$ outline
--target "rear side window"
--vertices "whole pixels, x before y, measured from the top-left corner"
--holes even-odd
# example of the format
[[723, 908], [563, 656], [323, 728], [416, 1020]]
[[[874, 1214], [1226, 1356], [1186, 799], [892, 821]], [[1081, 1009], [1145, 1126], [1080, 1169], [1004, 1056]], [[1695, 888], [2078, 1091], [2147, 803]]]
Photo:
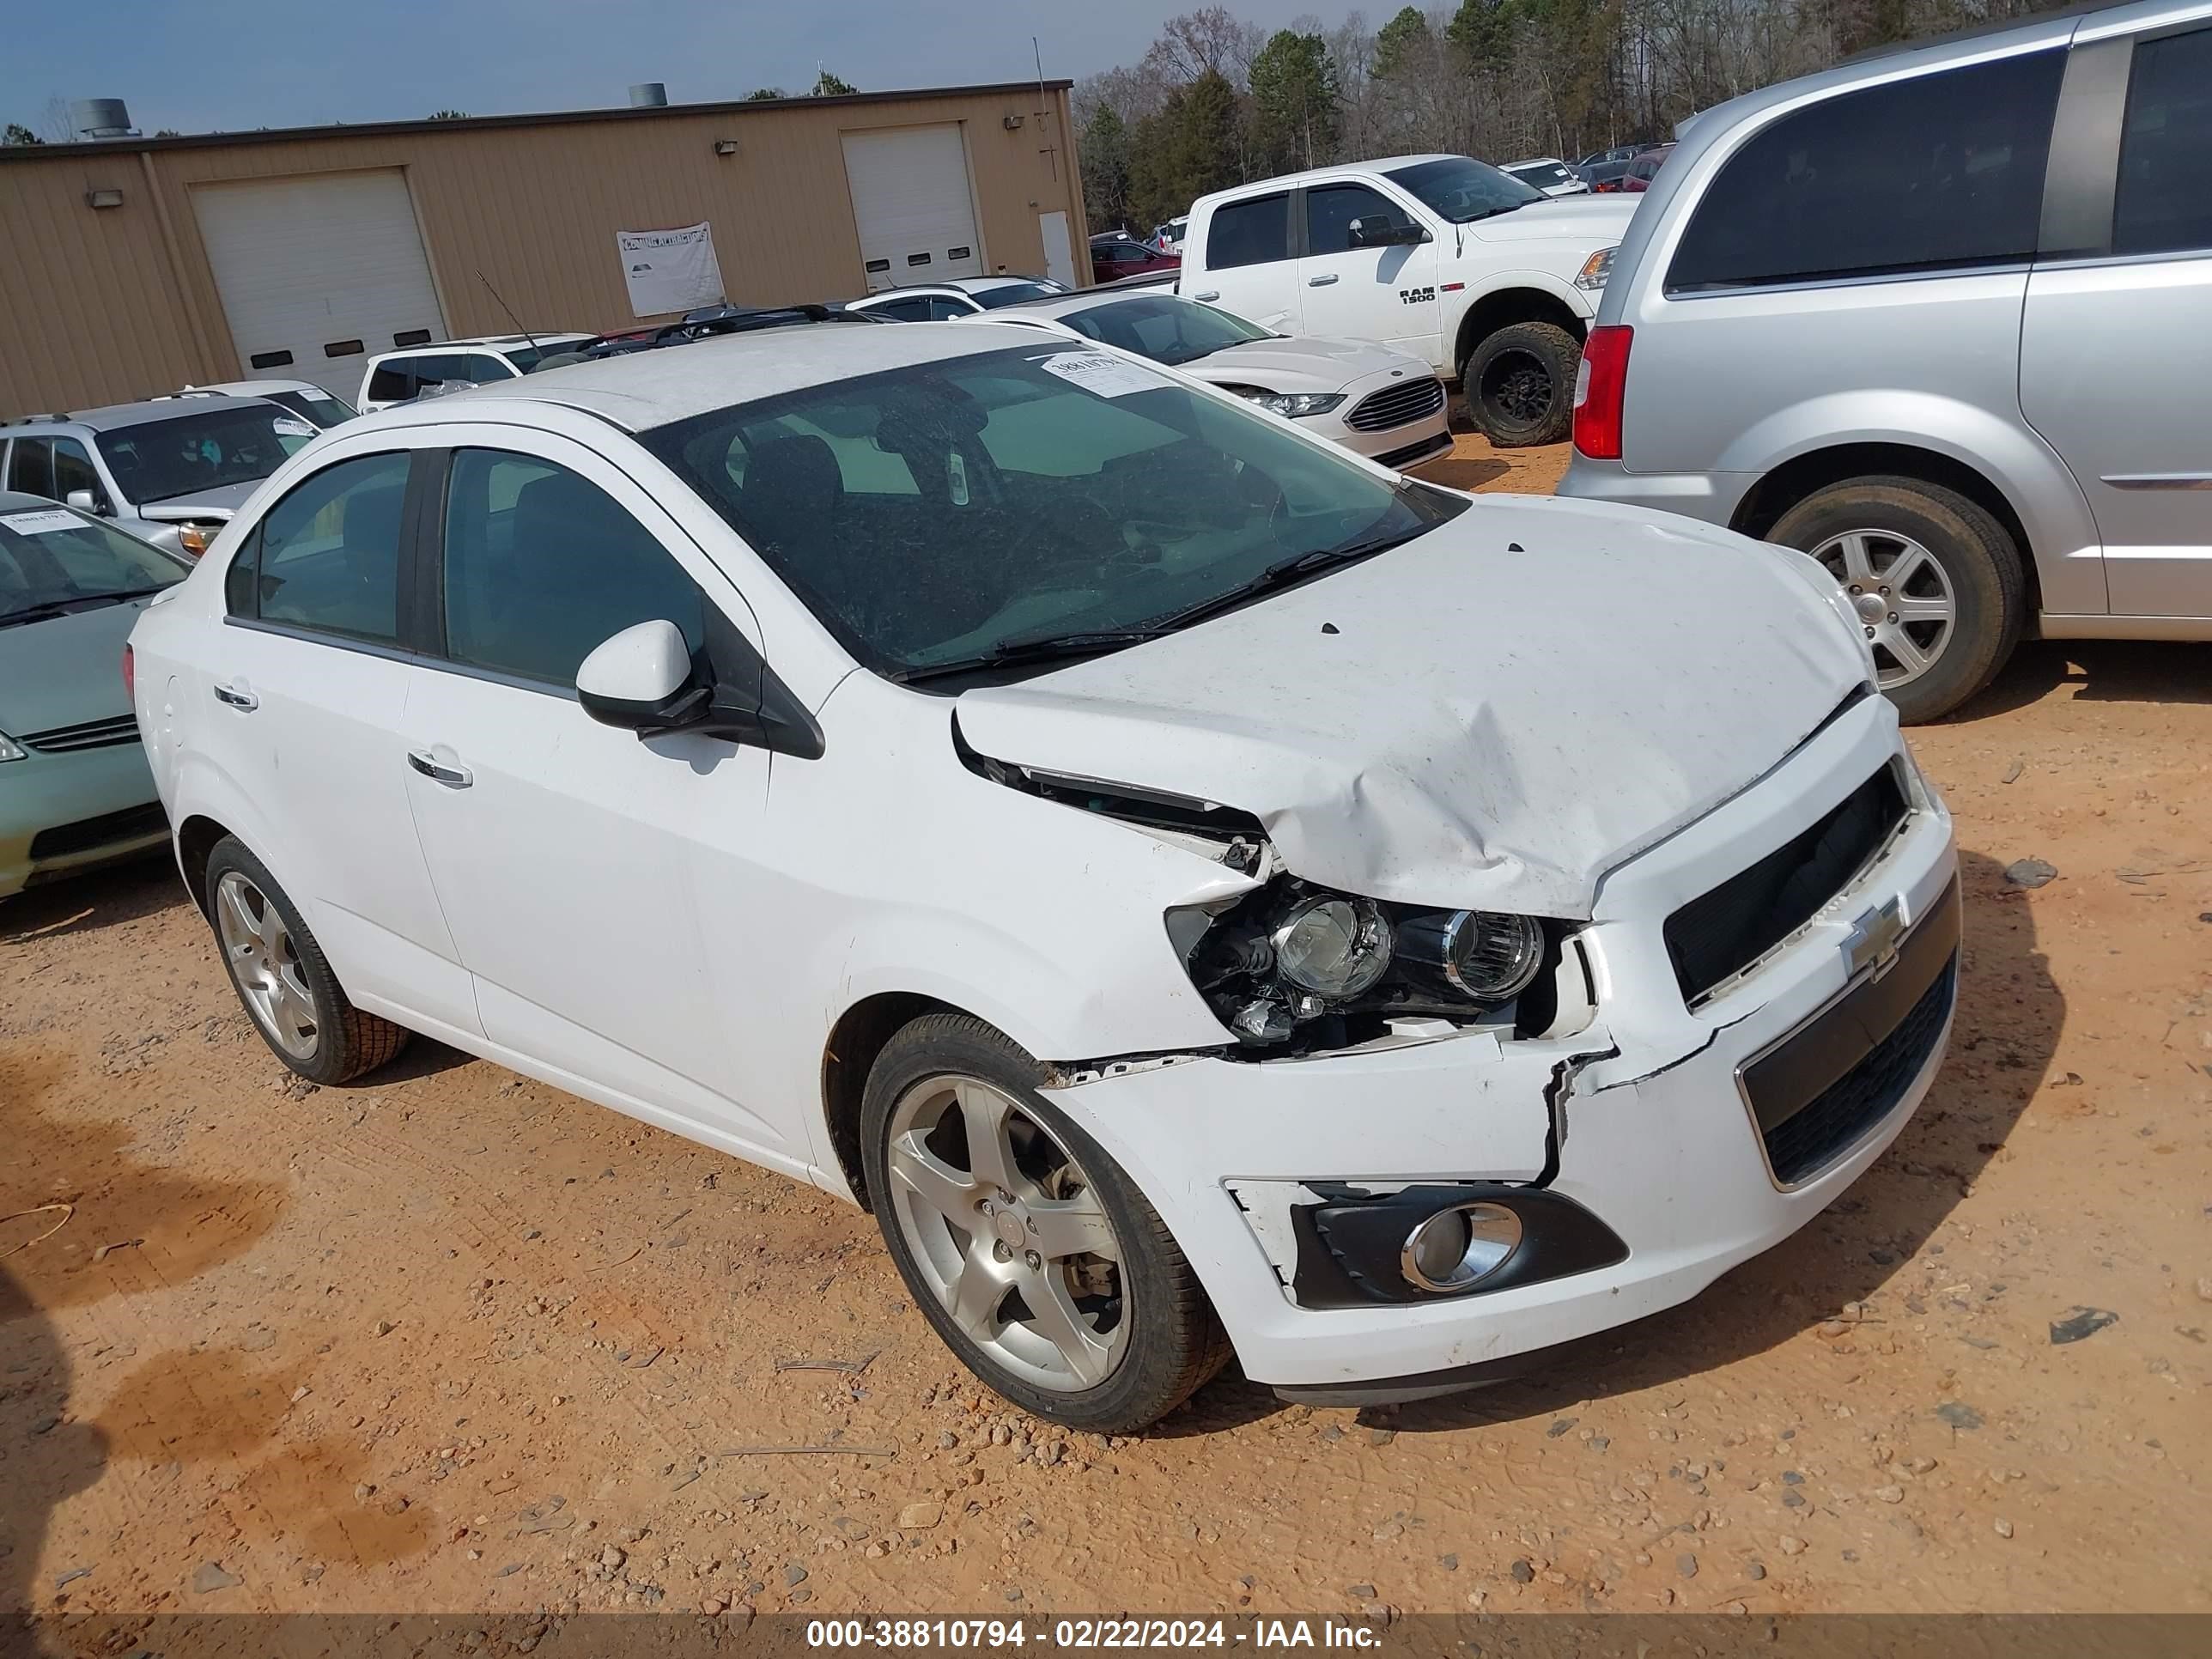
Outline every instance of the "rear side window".
[[647, 529], [597, 485], [550, 461], [511, 453], [466, 448], [455, 453], [450, 474], [444, 556], [444, 607], [447, 657], [457, 663], [568, 689], [584, 657], [613, 635], [640, 622], [665, 618], [677, 624], [695, 652], [703, 640], [703, 600], [694, 581]]
[[[360, 640], [397, 644], [400, 636], [398, 599], [402, 520], [410, 458], [404, 453], [359, 458], [326, 468], [299, 484], [268, 511], [249, 546], [237, 555], [226, 584], [233, 612]], [[240, 576], [239, 562], [252, 561], [252, 580]]]
[[2026, 261], [2035, 249], [2048, 148], [2065, 52], [2054, 49], [1834, 96], [1778, 120], [1750, 139], [1723, 167], [1699, 202], [1668, 273], [1669, 292]]
[[1289, 195], [1277, 194], [1226, 204], [1216, 209], [1207, 232], [1206, 262], [1207, 269], [1217, 270], [1284, 260], [1290, 257]]
[[15, 441], [8, 469], [7, 485], [8, 489], [56, 500], [52, 440], [20, 438]]
[[2122, 255], [2212, 248], [2212, 27], [2136, 44], [2134, 52], [2115, 205], [2112, 251]]
[[500, 357], [490, 354], [477, 353], [468, 355], [465, 361], [468, 379], [475, 384], [490, 384], [517, 377], [515, 370]]
[[413, 363], [410, 360], [399, 359], [380, 363], [371, 373], [367, 398], [378, 402], [397, 402], [408, 400], [415, 395], [416, 388]]

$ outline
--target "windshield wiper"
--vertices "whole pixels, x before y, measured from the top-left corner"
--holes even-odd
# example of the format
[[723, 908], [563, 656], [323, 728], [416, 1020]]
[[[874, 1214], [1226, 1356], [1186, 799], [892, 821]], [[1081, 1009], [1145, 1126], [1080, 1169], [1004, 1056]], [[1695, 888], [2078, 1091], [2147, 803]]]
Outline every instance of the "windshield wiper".
[[[1455, 221], [1458, 224], [1468, 224], [1514, 211], [1530, 204], [1527, 200], [1486, 209], [1465, 219]], [[1536, 199], [1546, 199], [1540, 197]]]
[[0, 628], [54, 619], [162, 591], [160, 586], [118, 592], [75, 596], [70, 599], [46, 601], [11, 611], [0, 612]]
[[1078, 631], [1008, 640], [986, 652], [968, 657], [912, 668], [890, 677], [904, 684], [1009, 665], [1076, 659], [1101, 654], [1162, 637], [1171, 630], [1159, 626], [1132, 629]]
[[1324, 570], [1359, 562], [1389, 550], [1416, 538], [1432, 526], [1423, 523], [1406, 531], [1341, 547], [1314, 550], [1276, 562], [1242, 584], [1157, 619], [1148, 626], [1168, 633], [1233, 610], [1267, 593]]

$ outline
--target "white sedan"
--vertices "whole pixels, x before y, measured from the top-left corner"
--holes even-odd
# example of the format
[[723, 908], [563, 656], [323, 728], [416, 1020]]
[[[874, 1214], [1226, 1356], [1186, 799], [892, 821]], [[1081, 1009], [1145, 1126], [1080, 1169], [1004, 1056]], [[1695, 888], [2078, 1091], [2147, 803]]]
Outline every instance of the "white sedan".
[[1033, 325], [1070, 337], [1102, 343], [1173, 368], [1296, 421], [1306, 429], [1393, 469], [1414, 467], [1451, 449], [1445, 390], [1429, 364], [1374, 343], [1279, 335], [1216, 307], [1153, 289], [1133, 291], [1089, 290], [1024, 301], [993, 313], [995, 321]]
[[1095, 1432], [1141, 1428], [1237, 1356], [1248, 1377], [1313, 1402], [1419, 1397], [1543, 1362], [1539, 1350], [1680, 1303], [1833, 1202], [1899, 1133], [1940, 1066], [1954, 999], [1960, 908], [1949, 816], [1913, 766], [1837, 586], [1809, 558], [1674, 517], [1565, 501], [1478, 499], [1398, 477], [1152, 364], [1019, 326], [769, 330], [584, 366], [349, 422], [284, 464], [133, 629], [134, 710], [186, 880], [250, 1018], [284, 1066], [324, 1085], [369, 1073], [418, 1032], [869, 1206], [925, 1318], [975, 1374], [1030, 1413]]
[[1050, 278], [1017, 276], [952, 278], [942, 283], [885, 289], [844, 303], [842, 309], [867, 314], [888, 321], [908, 322], [949, 320], [1048, 295], [1068, 292], [1064, 285]]

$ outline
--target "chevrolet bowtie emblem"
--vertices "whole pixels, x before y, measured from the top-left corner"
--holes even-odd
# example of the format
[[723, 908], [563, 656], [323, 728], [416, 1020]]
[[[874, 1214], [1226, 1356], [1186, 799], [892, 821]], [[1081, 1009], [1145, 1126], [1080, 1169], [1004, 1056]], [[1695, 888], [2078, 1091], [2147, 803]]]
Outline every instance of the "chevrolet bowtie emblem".
[[1900, 899], [1893, 897], [1882, 906], [1867, 910], [1854, 921], [1851, 933], [1842, 946], [1850, 975], [1854, 979], [1870, 969], [1879, 975], [1893, 960], [1905, 930]]

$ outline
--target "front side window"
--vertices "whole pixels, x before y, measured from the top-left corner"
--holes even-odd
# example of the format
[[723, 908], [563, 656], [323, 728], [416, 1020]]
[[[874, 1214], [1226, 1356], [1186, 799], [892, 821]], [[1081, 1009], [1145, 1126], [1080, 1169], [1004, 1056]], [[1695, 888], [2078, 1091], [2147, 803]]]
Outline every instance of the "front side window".
[[1060, 319], [1085, 337], [1165, 363], [1181, 366], [1229, 347], [1273, 337], [1269, 331], [1221, 311], [1170, 295], [1159, 294], [1120, 300], [1062, 314]]
[[[468, 380], [473, 384], [490, 384], [517, 377], [517, 369], [498, 356], [487, 353], [468, 354], [465, 362]], [[538, 360], [537, 353], [532, 352], [528, 356], [533, 367]]]
[[327, 467], [297, 485], [272, 507], [234, 558], [226, 587], [233, 613], [374, 642], [398, 644], [401, 633], [398, 602], [402, 520], [410, 464], [407, 453], [362, 457]]
[[31, 511], [0, 512], [0, 629], [108, 605], [155, 592], [182, 580], [191, 567], [183, 561], [72, 510], [57, 507]]
[[56, 499], [55, 494], [52, 440], [19, 437], [15, 442], [8, 467], [7, 489], [49, 499]]
[[[1366, 554], [1411, 538], [1465, 507], [1465, 499], [1383, 478], [1233, 404], [1188, 389], [1149, 367], [1064, 343], [1038, 343], [850, 379], [707, 413], [646, 433], [641, 440], [721, 514], [862, 663], [894, 678], [917, 679], [1065, 634], [1177, 626], [1180, 612], [1228, 599], [1274, 566], [1315, 553]], [[864, 458], [908, 483], [908, 489], [858, 485], [888, 482]]]
[[125, 501], [142, 504], [162, 501], [264, 479], [317, 434], [314, 425], [277, 406], [257, 400], [240, 406], [133, 425], [107, 433], [100, 441], [106, 463]]
[[1325, 255], [1352, 249], [1350, 228], [1352, 221], [1362, 218], [1370, 223], [1403, 224], [1408, 222], [1407, 214], [1371, 188], [1359, 185], [1335, 185], [1310, 187], [1304, 194], [1308, 255]]
[[66, 501], [71, 492], [81, 489], [91, 491], [96, 501], [104, 494], [98, 474], [87, 448], [76, 440], [64, 438], [53, 441], [54, 499]]
[[1467, 223], [1503, 214], [1545, 199], [1540, 191], [1492, 167], [1463, 156], [1447, 156], [1392, 170], [1383, 175], [1441, 217], [1452, 222]]
[[975, 313], [978, 307], [968, 301], [952, 296], [933, 296], [927, 302], [927, 318], [931, 320], [948, 320]]
[[2212, 28], [2203, 28], [2136, 45], [2121, 149], [2113, 228], [2113, 252], [2122, 254], [2144, 254], [2212, 248], [2212, 179], [2208, 179], [2208, 162], [2212, 161]]
[[696, 584], [648, 530], [598, 486], [549, 460], [507, 452], [464, 448], [453, 455], [445, 521], [443, 599], [447, 655], [454, 662], [556, 687], [572, 688], [582, 659], [613, 635], [640, 622], [665, 619], [676, 623], [696, 651], [703, 639], [703, 599]]
[[2021, 262], [2034, 254], [2049, 143], [2066, 52], [2051, 49], [1837, 95], [1782, 118], [1750, 138], [1725, 164], [1703, 196], [1678, 247], [1666, 282], [1669, 292]]
[[866, 307], [871, 313], [900, 321], [920, 321], [928, 319], [927, 301], [925, 296], [912, 296], [902, 299], [889, 301]]
[[1285, 193], [1245, 199], [1223, 204], [1216, 210], [1208, 228], [1206, 261], [1208, 269], [1218, 270], [1285, 260], [1290, 257], [1289, 196]]
[[1043, 297], [1066, 291], [1058, 285], [1036, 282], [1006, 283], [969, 296], [982, 309], [994, 309]]

